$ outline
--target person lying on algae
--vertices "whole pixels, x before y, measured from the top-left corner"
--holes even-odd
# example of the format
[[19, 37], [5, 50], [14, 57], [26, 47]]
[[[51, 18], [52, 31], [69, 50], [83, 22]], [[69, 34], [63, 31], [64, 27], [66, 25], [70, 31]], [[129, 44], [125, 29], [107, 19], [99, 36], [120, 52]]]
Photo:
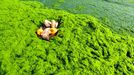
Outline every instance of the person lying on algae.
[[45, 20], [42, 26], [38, 29], [36, 33], [37, 33], [37, 35], [43, 39], [48, 40], [48, 41], [57, 34], [58, 30], [57, 28], [58, 26], [58, 22], [54, 21], [56, 20], [48, 21], [50, 20]]

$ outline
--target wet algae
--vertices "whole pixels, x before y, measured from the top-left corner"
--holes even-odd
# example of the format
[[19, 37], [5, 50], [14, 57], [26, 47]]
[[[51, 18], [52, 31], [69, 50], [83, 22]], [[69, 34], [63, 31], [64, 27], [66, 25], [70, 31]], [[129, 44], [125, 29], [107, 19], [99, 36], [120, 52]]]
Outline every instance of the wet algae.
[[130, 35], [134, 36], [134, 13], [133, 15], [134, 7], [134, 0], [36, 0], [42, 2], [44, 5], [50, 8], [57, 9], [65, 10], [72, 13], [83, 14], [88, 14], [98, 18], [99, 20], [100, 21], [108, 27], [114, 32], [126, 35], [127, 34], [132, 34]]
[[[128, 75], [132, 75], [134, 72], [134, 38], [128, 35], [122, 35], [115, 33], [113, 33], [110, 29], [106, 27], [95, 18], [92, 16], [88, 15], [76, 14], [72, 14], [65, 11], [59, 10], [49, 9], [42, 4], [38, 2], [30, 1], [27, 2], [15, 0], [10, 1], [8, 0], [1, 0], [0, 3], [0, 59], [0, 75], [51, 75], [89, 75], [87, 74], [94, 75], [123, 75], [121, 74]], [[52, 20], [53, 19], [59, 22], [60, 23], [58, 35], [49, 41], [41, 40], [43, 39], [38, 38], [35, 32], [41, 24], [42, 23], [44, 19]]]

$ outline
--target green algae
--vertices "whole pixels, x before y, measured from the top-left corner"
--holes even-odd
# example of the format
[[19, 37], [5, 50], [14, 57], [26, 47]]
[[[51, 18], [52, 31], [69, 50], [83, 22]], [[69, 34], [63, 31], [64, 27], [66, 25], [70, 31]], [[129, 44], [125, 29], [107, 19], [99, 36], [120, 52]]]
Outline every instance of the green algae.
[[133, 36], [134, 36], [134, 13], [133, 15], [134, 7], [134, 0], [61, 0], [63, 1], [59, 0], [36, 0], [41, 2], [45, 5], [50, 8], [57, 9], [65, 10], [72, 13], [83, 14], [88, 14], [93, 16], [99, 18], [99, 20], [105, 24], [105, 26], [109, 27], [113, 32], [123, 34], [123, 35], [130, 34]]
[[[47, 74], [56, 75], [84, 75], [88, 74], [95, 75], [113, 75], [115, 74], [120, 75], [124, 74], [131, 75], [134, 73], [134, 38], [128, 35], [125, 36], [113, 33], [110, 29], [106, 27], [95, 18], [92, 16], [88, 15], [72, 14], [65, 11], [60, 10], [48, 9], [47, 7], [43, 7], [43, 4], [42, 4], [38, 2], [34, 2], [28, 1], [29, 2], [22, 1], [12, 0], [14, 1], [10, 1], [6, 0], [8, 1], [0, 1], [0, 40], [1, 38], [0, 45], [0, 74], [3, 75], [49, 75]], [[38, 38], [35, 32], [41, 24], [42, 23], [44, 19], [52, 20], [53, 19], [59, 22], [60, 23], [59, 30], [58, 34], [51, 40], [49, 42]]]

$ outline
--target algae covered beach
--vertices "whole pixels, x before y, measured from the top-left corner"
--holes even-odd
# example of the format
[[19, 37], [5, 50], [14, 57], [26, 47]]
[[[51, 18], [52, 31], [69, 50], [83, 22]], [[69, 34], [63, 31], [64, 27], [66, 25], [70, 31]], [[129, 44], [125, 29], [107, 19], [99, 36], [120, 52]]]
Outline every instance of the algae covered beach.
[[[133, 4], [134, 4], [133, 0], [124, 1], [122, 0], [117, 1], [115, 0], [93, 0], [83, 0], [82, 4], [76, 8], [69, 8], [80, 4], [76, 0], [70, 1], [70, 5], [68, 7], [68, 0], [40, 0], [36, 1], [16, 0], [0, 0], [0, 75], [134, 75], [134, 38], [133, 34], [134, 32], [133, 26], [134, 28], [134, 15], [133, 17], [134, 11]], [[54, 20], [59, 23], [58, 30], [58, 34], [49, 41], [43, 40], [37, 36], [36, 31], [42, 24], [45, 19], [50, 20]], [[110, 11], [110, 6], [114, 3], [113, 5], [114, 9]], [[123, 8], [122, 10], [118, 11], [119, 7]], [[90, 11], [85, 11], [89, 8], [90, 6]], [[86, 4], [84, 5], [84, 3], [90, 3], [90, 5]], [[98, 1], [101, 3], [97, 6]], [[105, 7], [102, 3], [107, 4]], [[110, 14], [113, 12], [115, 14]], [[89, 7], [84, 6], [86, 5]], [[106, 9], [101, 8], [103, 7]]]

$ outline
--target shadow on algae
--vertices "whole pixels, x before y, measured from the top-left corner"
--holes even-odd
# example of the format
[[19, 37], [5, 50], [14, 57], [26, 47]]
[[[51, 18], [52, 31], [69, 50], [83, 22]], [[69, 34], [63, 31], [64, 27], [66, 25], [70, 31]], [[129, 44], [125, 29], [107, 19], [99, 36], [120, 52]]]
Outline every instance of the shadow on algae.
[[[24, 2], [26, 1], [10, 0], [1, 0], [0, 3], [0, 75], [133, 75], [134, 73], [134, 38], [128, 35], [122, 35], [115, 33], [113, 33], [110, 29], [106, 27], [95, 18], [92, 16], [88, 15], [76, 14], [72, 14], [65, 11], [60, 10], [48, 9], [47, 7], [43, 7], [43, 4], [40, 3], [35, 1], [30, 1]], [[45, 19], [51, 20], [53, 19], [59, 22], [60, 24], [59, 28], [59, 32], [57, 36], [50, 40], [50, 42], [39, 39], [36, 35], [35, 32], [40, 25], [43, 21]]]

